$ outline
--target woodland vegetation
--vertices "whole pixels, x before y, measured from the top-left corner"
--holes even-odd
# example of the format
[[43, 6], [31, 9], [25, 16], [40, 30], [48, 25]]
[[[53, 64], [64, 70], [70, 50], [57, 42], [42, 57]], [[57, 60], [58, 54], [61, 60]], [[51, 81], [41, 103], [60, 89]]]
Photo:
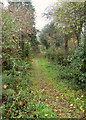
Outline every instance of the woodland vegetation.
[[[86, 11], [85, 10], [86, 2], [65, 2], [57, 3], [52, 7], [46, 9], [46, 10], [43, 16], [52, 21], [44, 27], [39, 33], [35, 26], [35, 10], [33, 5], [31, 1], [27, 2], [10, 2], [7, 8], [2, 7], [1, 15], [2, 21], [2, 54], [0, 54], [0, 59], [2, 59], [2, 107], [1, 105], [2, 113], [2, 119], [17, 118], [76, 118], [85, 118], [85, 106], [84, 102], [86, 98], [85, 89], [86, 91], [86, 65], [85, 67], [86, 59], [86, 44], [84, 44], [86, 39], [85, 30], [86, 25], [85, 16]], [[1, 2], [0, 5], [3, 6]], [[38, 38], [37, 36], [38, 33]]]
[[[84, 43], [85, 39], [85, 35], [83, 31], [85, 25], [84, 6], [85, 6], [84, 2], [65, 2], [61, 3], [57, 3], [51, 10], [49, 9], [48, 8], [44, 14], [48, 19], [53, 18], [52, 22], [49, 25], [45, 26], [40, 35], [40, 40], [42, 44], [46, 47], [47, 51], [46, 56], [50, 59], [61, 64], [65, 68], [62, 75], [63, 77], [67, 77], [67, 80], [69, 75], [70, 82], [74, 80], [74, 84], [75, 83], [79, 85], [84, 89], [86, 89], [85, 86], [85, 75], [84, 77], [85, 67], [84, 60], [85, 54], [84, 52], [85, 48]], [[66, 76], [65, 75], [64, 73], [68, 72], [66, 71], [69, 70], [68, 75], [66, 73]], [[64, 74], [64, 76], [63, 75]]]

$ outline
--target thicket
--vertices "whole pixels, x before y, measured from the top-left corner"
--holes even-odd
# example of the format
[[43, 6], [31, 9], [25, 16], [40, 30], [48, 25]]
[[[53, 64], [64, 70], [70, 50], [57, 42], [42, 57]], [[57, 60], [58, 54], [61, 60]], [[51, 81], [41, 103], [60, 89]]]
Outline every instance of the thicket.
[[62, 65], [62, 68], [60, 72], [61, 76], [61, 78], [68, 81], [70, 85], [72, 85], [73, 88], [77, 90], [80, 89], [82, 89], [84, 92], [86, 89], [86, 85], [85, 87], [86, 83], [86, 73], [84, 67], [85, 69], [84, 58], [85, 60], [84, 51], [84, 43], [83, 42], [79, 44], [81, 45], [75, 49], [73, 55], [72, 53], [68, 55], [68, 60], [67, 58], [68, 62], [67, 65], [63, 65], [64, 63]]
[[[44, 40], [45, 38], [46, 43], [50, 44], [49, 45], [48, 49], [46, 51], [46, 56], [53, 61], [56, 62], [62, 66], [62, 68], [60, 72], [61, 78], [62, 78], [69, 81], [68, 82], [72, 84], [73, 88], [77, 89], [80, 88], [84, 90], [86, 90], [85, 83], [86, 85], [86, 81], [85, 66], [85, 56], [84, 52], [85, 48], [84, 45], [84, 41], [85, 33], [83, 33], [83, 29], [85, 28], [85, 19], [84, 15], [85, 9], [85, 4], [82, 2], [63, 2], [61, 3], [57, 2], [55, 6], [54, 4], [54, 7], [47, 9], [47, 10], [44, 14], [48, 19], [52, 18], [53, 20], [53, 22], [45, 27], [40, 34], [40, 41], [42, 41], [41, 43], [46, 46], [44, 43]], [[44, 37], [44, 39], [43, 40], [43, 35]]]
[[30, 71], [31, 67], [31, 59], [33, 51], [35, 51], [35, 53], [39, 51], [38, 46], [38, 42], [36, 38], [36, 32], [34, 20], [34, 11], [35, 13], [34, 7], [33, 7], [31, 2], [30, 1], [28, 2], [9, 2], [9, 6], [6, 8], [5, 9], [2, 4], [2, 8], [2, 15], [1, 13], [2, 21], [2, 117], [3, 119], [12, 118], [21, 118], [22, 116], [25, 117], [27, 102], [26, 97], [28, 93], [29, 95], [29, 90], [32, 85], [30, 78], [30, 72], [27, 72], [27, 70]]
[[39, 36], [40, 38], [41, 45], [42, 43], [46, 48], [47, 49], [53, 46], [54, 47], [59, 48], [57, 47], [61, 46], [64, 40], [63, 39], [63, 35], [61, 31], [60, 33], [60, 29], [57, 28], [56, 30], [54, 24], [56, 23], [52, 21], [49, 25], [47, 24], [42, 30]]
[[[30, 72], [26, 72], [31, 70], [31, 57], [35, 54], [39, 52], [38, 45], [39, 43], [36, 38], [36, 30], [34, 20], [34, 13], [35, 11], [30, 1], [28, 2], [9, 2], [9, 5], [7, 9], [3, 7], [2, 12], [2, 57], [2, 70], [2, 115], [3, 119], [8, 118], [28, 118], [33, 116], [30, 116], [31, 111], [35, 107], [37, 107], [36, 104], [32, 101], [33, 94], [31, 94], [30, 86], [32, 86], [32, 84], [30, 78]], [[86, 83], [85, 78], [86, 78], [85, 67], [85, 60], [84, 51], [85, 47], [84, 44], [84, 40], [80, 38], [80, 37], [82, 33], [82, 28], [84, 23], [83, 8], [84, 8], [82, 3], [68, 3], [67, 7], [64, 6], [67, 4], [63, 4], [63, 8], [62, 5], [58, 10], [57, 8], [53, 15], [52, 13], [53, 20], [54, 19], [52, 23], [44, 28], [41, 33], [40, 36], [41, 43], [46, 46], [46, 55], [47, 57], [55, 62], [59, 63], [61, 65], [61, 69], [59, 70], [60, 75], [63, 80], [67, 80], [72, 84], [73, 88], [77, 89], [80, 88], [84, 90], [86, 90], [85, 83]], [[31, 106], [31, 110], [28, 107], [27, 109], [27, 106]], [[62, 13], [66, 13], [67, 12], [66, 16]], [[57, 15], [57, 10], [58, 12], [59, 17]], [[38, 110], [41, 106], [38, 106]], [[70, 22], [71, 18], [72, 16], [72, 22], [71, 20]], [[68, 25], [67, 23], [72, 23]], [[63, 19], [63, 16], [64, 16], [65, 19]], [[73, 19], [74, 16], [74, 20]]]

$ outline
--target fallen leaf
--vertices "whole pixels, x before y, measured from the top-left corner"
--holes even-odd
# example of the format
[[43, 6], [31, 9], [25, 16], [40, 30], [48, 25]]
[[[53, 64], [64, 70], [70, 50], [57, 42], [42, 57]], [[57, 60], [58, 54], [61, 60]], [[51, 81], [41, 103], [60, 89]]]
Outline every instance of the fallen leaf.
[[54, 111], [57, 112], [59, 111], [55, 109]]
[[6, 87], [8, 86], [4, 85], [4, 89], [8, 88]]
[[23, 103], [22, 101], [19, 101], [19, 104], [20, 106], [24, 104]]
[[56, 97], [56, 99], [59, 99], [59, 97]]
[[30, 92], [33, 93], [33, 91]]
[[38, 117], [38, 114], [36, 114], [36, 117]]

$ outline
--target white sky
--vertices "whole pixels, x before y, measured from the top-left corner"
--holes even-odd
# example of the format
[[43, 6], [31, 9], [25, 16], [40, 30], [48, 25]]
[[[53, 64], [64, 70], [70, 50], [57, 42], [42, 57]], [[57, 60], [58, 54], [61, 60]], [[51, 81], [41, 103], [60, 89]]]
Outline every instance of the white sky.
[[46, 25], [49, 21], [43, 17], [42, 18], [43, 13], [47, 7], [54, 4], [54, 2], [58, 1], [56, 0], [32, 0], [32, 3], [35, 8], [36, 12], [36, 17], [37, 15], [36, 20], [36, 28], [40, 30]]
[[[49, 22], [48, 20], [42, 17], [42, 16], [44, 12], [47, 7], [54, 4], [57, 0], [31, 0], [34, 7], [35, 7], [36, 13], [36, 19], [35, 24], [36, 22], [36, 28], [40, 30]], [[1, 1], [3, 1], [5, 5], [7, 5], [7, 1], [9, 0], [0, 0]], [[23, 0], [19, 0], [21, 1]]]

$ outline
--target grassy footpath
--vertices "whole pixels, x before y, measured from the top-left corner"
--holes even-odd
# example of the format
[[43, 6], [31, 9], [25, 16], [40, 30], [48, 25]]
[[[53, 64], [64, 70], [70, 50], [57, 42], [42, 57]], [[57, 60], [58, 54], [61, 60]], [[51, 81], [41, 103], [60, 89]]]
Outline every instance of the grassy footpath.
[[17, 74], [13, 77], [12, 75], [7, 76], [6, 72], [5, 74], [4, 72], [3, 79], [3, 94], [2, 113], [3, 119], [5, 119], [9, 120], [9, 118], [28, 118], [53, 118], [83, 118], [85, 117], [84, 112], [84, 96], [81, 90], [75, 91], [74, 89], [73, 91], [71, 87], [68, 87], [68, 84], [65, 79], [61, 79], [60, 73], [61, 71], [61, 66], [53, 63], [47, 62], [49, 61], [44, 58], [40, 57], [41, 58], [37, 57], [39, 58], [34, 58], [32, 61], [32, 66], [30, 63], [23, 61], [18, 69], [19, 69], [19, 71], [15, 71], [16, 73]]
[[[84, 118], [84, 96], [81, 90], [76, 91], [71, 89], [72, 88], [68, 89], [68, 84], [60, 79], [59, 72], [60, 66], [58, 65], [54, 65], [54, 64], [47, 61], [46, 59], [42, 58], [35, 58], [34, 60], [33, 58], [32, 69], [32, 73], [31, 71], [32, 76], [31, 77], [33, 84], [33, 85], [30, 90], [30, 91], [32, 95], [30, 107], [31, 111], [30, 118], [36, 117], [37, 118]], [[57, 81], [55, 80], [56, 78], [57, 80]]]

